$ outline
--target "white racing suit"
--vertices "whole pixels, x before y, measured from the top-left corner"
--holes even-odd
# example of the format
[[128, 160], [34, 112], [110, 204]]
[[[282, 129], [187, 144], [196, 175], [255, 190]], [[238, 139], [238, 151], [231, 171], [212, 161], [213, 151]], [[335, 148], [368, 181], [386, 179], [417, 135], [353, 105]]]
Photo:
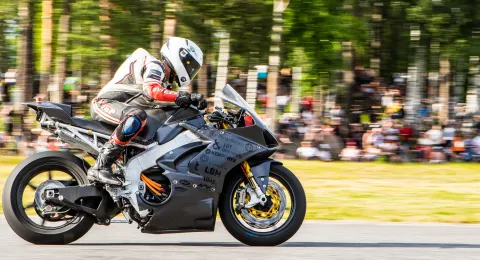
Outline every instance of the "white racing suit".
[[169, 90], [169, 84], [165, 76], [165, 68], [164, 64], [151, 55], [145, 50], [140, 48], [135, 51], [120, 67], [113, 78], [106, 86], [102, 88], [97, 97], [93, 99], [91, 106], [91, 119], [114, 125], [118, 125], [112, 136], [113, 141], [119, 145], [125, 145], [135, 137], [144, 127], [146, 123], [146, 114], [142, 109], [151, 108], [155, 105], [162, 104], [168, 105], [175, 104], [175, 100], [178, 95], [177, 92]]

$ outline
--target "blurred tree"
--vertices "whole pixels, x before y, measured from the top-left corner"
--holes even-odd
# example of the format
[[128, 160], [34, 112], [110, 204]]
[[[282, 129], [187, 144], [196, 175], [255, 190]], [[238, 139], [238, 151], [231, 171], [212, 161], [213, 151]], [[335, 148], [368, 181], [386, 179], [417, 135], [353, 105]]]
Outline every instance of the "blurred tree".
[[303, 86], [307, 92], [312, 89], [312, 86], [316, 86], [320, 84], [321, 77], [320, 72], [329, 72], [343, 67], [341, 52], [342, 48], [341, 42], [351, 42], [356, 56], [366, 55], [364, 51], [369, 42], [367, 36], [366, 21], [349, 13], [344, 11], [344, 1], [326, 0], [317, 1], [311, 0], [306, 1], [292, 0], [286, 12], [286, 23], [285, 41], [288, 47], [288, 60], [287, 64], [291, 66], [305, 66], [295, 55], [299, 52], [298, 47], [304, 53], [308, 64], [307, 68], [301, 71], [304, 75], [303, 80]]
[[67, 54], [71, 54], [71, 60], [69, 67], [72, 72], [73, 76], [81, 78], [82, 82], [86, 83], [90, 81], [98, 81], [100, 73], [100, 63], [102, 59], [110, 56], [111, 55], [98, 47], [101, 45], [100, 34], [100, 22], [99, 17], [100, 15], [98, 1], [94, 2], [89, 0], [77, 0], [71, 3], [71, 20], [72, 28], [68, 36], [68, 49]]
[[158, 55], [160, 51], [162, 44], [162, 37], [163, 29], [161, 25], [165, 23], [163, 18], [165, 14], [165, 5], [164, 1], [158, 0], [152, 0], [152, 7], [151, 11], [152, 19], [150, 30], [151, 30], [150, 47], [151, 54]]
[[99, 4], [100, 8], [100, 38], [102, 42], [101, 47], [102, 50], [105, 54], [101, 62], [101, 69], [100, 82], [101, 86], [106, 85], [111, 79], [113, 75], [112, 70], [112, 63], [111, 59], [114, 52], [113, 39], [111, 33], [111, 21], [110, 10], [112, 6], [109, 0], [100, 0]]
[[67, 50], [68, 36], [70, 24], [70, 0], [63, 0], [61, 14], [59, 21], [59, 25], [57, 41], [57, 45], [55, 63], [55, 71], [52, 83], [54, 90], [51, 96], [51, 100], [55, 102], [63, 102], [63, 82], [64, 84], [66, 74], [67, 58], [66, 54]]
[[163, 29], [164, 34], [163, 37], [164, 41], [169, 37], [175, 36], [177, 23], [176, 16], [176, 14], [179, 8], [181, 8], [182, 1], [180, 0], [172, 0], [167, 2], [164, 23], [164, 31]]
[[41, 17], [42, 20], [41, 25], [41, 42], [40, 81], [40, 93], [44, 95], [48, 98], [47, 88], [50, 82], [51, 65], [52, 57], [52, 42], [53, 28], [52, 24], [53, 8], [53, 0], [42, 0]]
[[[21, 102], [30, 101], [33, 96], [33, 30], [32, 26], [33, 14], [33, 1], [29, 0], [22, 0], [18, 2], [18, 14], [20, 35], [17, 44], [18, 47], [17, 52], [17, 66], [18, 70], [17, 77], [17, 87], [21, 94], [23, 93], [19, 101]], [[15, 109], [22, 109], [18, 103]]]
[[14, 33], [16, 23], [14, 19], [17, 13], [16, 10], [18, 3], [13, 2], [9, 0], [1, 0], [0, 3], [1, 6], [0, 11], [0, 73], [4, 73], [8, 68], [14, 67], [15, 59], [12, 57], [15, 57], [16, 50], [13, 48], [15, 43], [14, 41], [15, 31]]

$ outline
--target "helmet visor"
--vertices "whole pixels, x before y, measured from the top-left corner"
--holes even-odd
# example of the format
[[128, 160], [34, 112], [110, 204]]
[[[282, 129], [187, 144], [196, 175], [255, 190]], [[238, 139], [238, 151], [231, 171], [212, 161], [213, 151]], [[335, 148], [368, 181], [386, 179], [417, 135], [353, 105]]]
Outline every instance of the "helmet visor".
[[[183, 48], [181, 48], [179, 53], [180, 59], [187, 73], [191, 80], [195, 77], [199, 70], [200, 70], [201, 66], [197, 61], [190, 53], [190, 52]], [[186, 79], [179, 79], [182, 83], [186, 81]]]

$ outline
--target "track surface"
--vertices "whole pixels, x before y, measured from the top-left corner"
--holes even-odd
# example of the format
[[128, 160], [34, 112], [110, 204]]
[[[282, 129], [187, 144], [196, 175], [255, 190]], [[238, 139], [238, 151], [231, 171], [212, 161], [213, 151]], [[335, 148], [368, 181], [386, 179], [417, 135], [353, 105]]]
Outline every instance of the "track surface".
[[88, 259], [166, 259], [287, 259], [366, 259], [370, 260], [401, 259], [480, 259], [480, 225], [414, 224], [400, 224], [353, 222], [305, 222], [299, 232], [289, 241], [281, 246], [270, 248], [248, 247], [241, 244], [231, 237], [219, 220], [216, 232], [160, 235], [149, 235], [140, 233], [133, 224], [113, 224], [108, 227], [95, 226], [88, 234], [74, 244], [63, 246], [38, 246], [29, 244], [16, 236], [2, 217], [0, 221], [0, 259]]

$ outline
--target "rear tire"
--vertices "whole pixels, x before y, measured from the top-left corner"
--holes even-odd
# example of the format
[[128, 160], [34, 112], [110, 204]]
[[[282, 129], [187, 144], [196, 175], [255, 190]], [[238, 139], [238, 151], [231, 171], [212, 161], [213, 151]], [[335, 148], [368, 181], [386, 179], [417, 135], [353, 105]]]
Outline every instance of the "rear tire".
[[272, 164], [270, 171], [270, 176], [280, 179], [293, 196], [294, 200], [294, 206], [292, 211], [293, 215], [289, 216], [285, 223], [279, 228], [275, 230], [267, 232], [257, 232], [240, 224], [235, 215], [235, 210], [233, 205], [234, 195], [239, 182], [245, 181], [244, 175], [239, 173], [231, 173], [235, 175], [228, 178], [222, 193], [219, 205], [219, 210], [220, 216], [225, 227], [229, 232], [233, 236], [242, 243], [252, 246], [275, 246], [283, 243], [292, 237], [298, 230], [302, 224], [306, 213], [306, 197], [302, 186], [300, 182], [294, 174], [282, 165]]
[[84, 185], [89, 184], [86, 175], [86, 170], [90, 167], [85, 161], [67, 152], [58, 152], [50, 151], [36, 154], [24, 160], [12, 171], [5, 184], [2, 203], [6, 220], [15, 233], [22, 238], [27, 241], [34, 244], [68, 244], [80, 238], [88, 232], [95, 222], [94, 218], [84, 213], [79, 213], [78, 222], [56, 229], [42, 228], [37, 225], [32, 224], [21, 207], [22, 203], [19, 197], [19, 189], [22, 189], [22, 184], [28, 178], [32, 176], [39, 167], [45, 167], [50, 165], [52, 169], [56, 167], [62, 167], [68, 170], [75, 178], [79, 185]]

